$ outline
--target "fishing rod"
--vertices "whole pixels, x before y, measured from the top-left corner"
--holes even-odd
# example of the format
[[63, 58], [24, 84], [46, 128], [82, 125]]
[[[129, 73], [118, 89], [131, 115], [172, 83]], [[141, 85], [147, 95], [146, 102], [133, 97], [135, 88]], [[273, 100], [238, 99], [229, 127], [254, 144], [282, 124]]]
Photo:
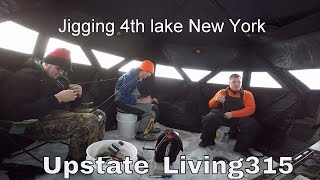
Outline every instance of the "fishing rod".
[[76, 83], [74, 84], [83, 85], [95, 83], [106, 82], [116, 80], [119, 78], [111, 78], [113, 79], [109, 79], [94, 81], [90, 81], [86, 82]]
[[91, 113], [98, 109], [110, 99], [114, 96], [121, 91], [122, 91], [129, 85], [135, 81], [139, 76], [136, 76], [136, 77], [131, 80], [131, 81], [126, 84], [122, 85], [119, 89], [120, 90], [116, 90], [115, 93], [114, 93], [101, 103], [90, 111]]
[[[122, 85], [119, 89], [120, 90], [116, 90], [115, 93], [114, 93], [101, 103], [97, 106], [93, 108], [90, 112], [91, 113], [98, 109], [109, 100], [114, 96], [121, 91], [123, 91], [125, 88], [136, 80], [137, 80], [139, 76], [134, 77], [131, 81], [126, 84]], [[119, 78], [113, 78], [111, 79], [102, 80], [94, 81], [85, 82], [79, 83], [77, 83], [75, 84], [82, 85], [96, 83], [104, 82], [109, 81], [115, 80]], [[56, 80], [59, 87], [60, 85], [62, 89], [64, 89], [66, 88], [64, 83], [59, 81], [60, 80]], [[66, 77], [62, 77], [62, 80], [66, 81], [69, 85], [70, 84], [68, 79]]]
[[[104, 101], [96, 107], [94, 108], [92, 112], [99, 108], [100, 107], [115, 95], [120, 91], [124, 90], [127, 86], [133, 82], [137, 77], [136, 76], [133, 80], [126, 84], [120, 87], [120, 90], [118, 90], [113, 94], [110, 96]], [[105, 82], [116, 80], [119, 78], [111, 78], [113, 79], [109, 79], [94, 81], [90, 81], [86, 82], [76, 83], [74, 84], [83, 85], [96, 83]], [[162, 102], [171, 104], [171, 106], [175, 107], [179, 110], [182, 110], [183, 108], [179, 106], [173, 104], [167, 101], [165, 101], [161, 99], [158, 99]], [[58, 80], [57, 79], [58, 84], [62, 87], [64, 87], [63, 83]], [[63, 78], [66, 80], [68, 79]]]
[[70, 84], [84, 85], [89, 84], [104, 82], [113, 81], [118, 79], [119, 78], [104, 79], [93, 81], [82, 82], [76, 83], [70, 83], [69, 79], [68, 78], [64, 76], [60, 76], [60, 78], [56, 80], [59, 86], [60, 86], [64, 87], [65, 85], [65, 84], [61, 82], [65, 81], [65, 83]]

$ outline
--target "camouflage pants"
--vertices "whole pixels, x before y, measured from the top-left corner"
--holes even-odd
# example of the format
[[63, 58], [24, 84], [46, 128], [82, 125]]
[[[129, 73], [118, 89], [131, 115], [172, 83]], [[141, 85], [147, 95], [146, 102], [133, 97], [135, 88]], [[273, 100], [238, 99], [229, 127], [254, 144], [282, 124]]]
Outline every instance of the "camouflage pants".
[[73, 160], [80, 161], [84, 160], [86, 156], [86, 148], [91, 144], [102, 139], [103, 139], [105, 130], [105, 114], [102, 110], [97, 110], [90, 114], [91, 109], [79, 109], [74, 112], [72, 112], [61, 110], [57, 110], [53, 112], [49, 115], [41, 119], [41, 123], [44, 130], [47, 136], [45, 136], [41, 129], [38, 125], [34, 125], [30, 126], [26, 129], [25, 135], [35, 140], [55, 140], [70, 139], [69, 150], [69, 158]]

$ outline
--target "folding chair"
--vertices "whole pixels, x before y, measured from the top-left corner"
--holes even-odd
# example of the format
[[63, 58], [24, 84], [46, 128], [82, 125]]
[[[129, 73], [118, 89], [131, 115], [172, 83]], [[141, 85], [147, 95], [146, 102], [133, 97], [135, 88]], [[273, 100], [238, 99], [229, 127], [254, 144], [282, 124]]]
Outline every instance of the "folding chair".
[[[17, 151], [17, 152], [12, 154], [7, 158], [12, 158], [18, 155], [25, 153], [29, 155], [34, 159], [42, 164], [43, 164], [43, 161], [31, 153], [30, 151], [40, 147], [49, 143], [61, 143], [67, 145], [69, 145], [69, 143], [63, 142], [68, 139], [54, 140], [50, 140], [50, 138], [43, 127], [41, 123], [38, 119], [29, 119], [31, 120], [26, 120], [18, 122], [0, 120], [0, 133], [1, 131], [6, 138], [14, 145], [22, 151], [22, 152]], [[24, 138], [31, 139], [30, 137], [25, 137], [25, 132], [26, 128], [30, 125], [35, 125], [33, 124], [37, 124], [40, 128], [44, 136], [44, 140], [39, 140], [33, 139], [31, 140], [42, 142], [38, 145], [27, 149], [17, 142], [14, 137], [11, 136], [16, 135]]]
[[[0, 120], [0, 132], [14, 145], [22, 151], [22, 152], [15, 153], [10, 155], [9, 158], [12, 158], [18, 155], [25, 153], [29, 155], [34, 159], [39, 162], [43, 164], [43, 161], [38, 158], [29, 152], [32, 150], [40, 147], [49, 143], [61, 143], [66, 145], [70, 144], [63, 142], [67, 139], [55, 140], [50, 140], [50, 138], [44, 129], [41, 123], [38, 119], [30, 119], [18, 122], [17, 122], [5, 120]], [[43, 133], [44, 137], [45, 140], [42, 140], [32, 139], [24, 135], [26, 128], [30, 125], [35, 125], [33, 124], [37, 124], [40, 128]], [[14, 135], [21, 136], [21, 137], [33, 140], [33, 141], [37, 141], [42, 142], [42, 143], [34, 147], [27, 149], [17, 142], [13, 136]], [[12, 73], [12, 72], [6, 69], [2, 68], [0, 68], [0, 84], [4, 82]]]

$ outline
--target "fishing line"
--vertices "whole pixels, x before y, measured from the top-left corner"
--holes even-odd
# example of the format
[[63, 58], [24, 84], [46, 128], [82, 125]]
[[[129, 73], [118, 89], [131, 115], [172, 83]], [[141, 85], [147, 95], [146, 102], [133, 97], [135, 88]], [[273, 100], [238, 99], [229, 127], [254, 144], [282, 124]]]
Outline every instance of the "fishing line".
[[74, 84], [83, 85], [95, 83], [106, 82], [116, 80], [119, 78], [111, 78], [113, 79], [109, 79], [94, 81], [90, 81], [86, 82], [76, 83]]
[[90, 111], [91, 113], [98, 109], [110, 99], [114, 96], [119, 92], [123, 90], [130, 84], [134, 82], [138, 77], [137, 75], [136, 77], [131, 80], [131, 81], [126, 84], [125, 84], [118, 89], [120, 90], [116, 90], [116, 92], [114, 93], [101, 103]]

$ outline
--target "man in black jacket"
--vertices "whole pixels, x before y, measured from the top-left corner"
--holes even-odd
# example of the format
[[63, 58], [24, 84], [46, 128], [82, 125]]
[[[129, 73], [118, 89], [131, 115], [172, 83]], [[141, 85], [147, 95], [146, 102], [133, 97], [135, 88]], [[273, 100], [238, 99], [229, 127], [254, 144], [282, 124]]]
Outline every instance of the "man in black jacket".
[[[67, 49], [59, 48], [46, 56], [42, 61], [30, 59], [24, 64], [23, 68], [8, 78], [3, 87], [1, 96], [2, 104], [0, 118], [12, 121], [19, 121], [29, 119], [38, 119], [40, 120], [50, 139], [63, 139], [70, 138], [69, 153], [69, 158], [74, 160], [81, 161], [85, 159], [86, 155], [85, 151], [88, 146], [92, 143], [102, 139], [104, 135], [105, 121], [105, 115], [101, 109], [89, 114], [90, 109], [75, 109], [81, 102], [82, 90], [81, 85], [61, 83], [58, 78], [67, 71], [72, 71], [70, 53]], [[39, 126], [35, 125], [31, 125], [26, 128], [25, 135], [37, 140], [45, 138]]]

